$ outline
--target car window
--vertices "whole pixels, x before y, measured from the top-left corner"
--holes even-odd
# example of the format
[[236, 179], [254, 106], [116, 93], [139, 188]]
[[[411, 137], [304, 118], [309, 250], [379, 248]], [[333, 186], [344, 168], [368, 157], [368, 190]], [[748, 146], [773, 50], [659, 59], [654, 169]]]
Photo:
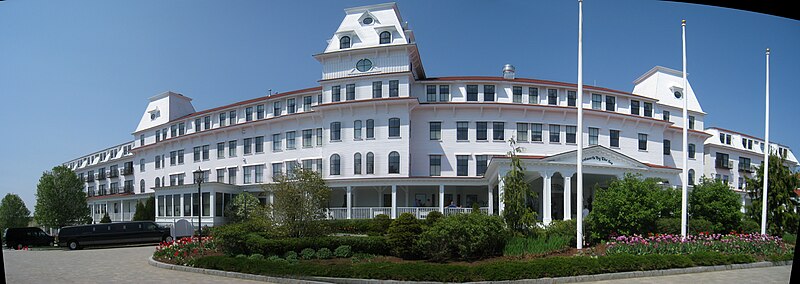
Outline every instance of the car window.
[[147, 230], [152, 231], [156, 230], [157, 226], [156, 225], [151, 223], [152, 224], [147, 224]]

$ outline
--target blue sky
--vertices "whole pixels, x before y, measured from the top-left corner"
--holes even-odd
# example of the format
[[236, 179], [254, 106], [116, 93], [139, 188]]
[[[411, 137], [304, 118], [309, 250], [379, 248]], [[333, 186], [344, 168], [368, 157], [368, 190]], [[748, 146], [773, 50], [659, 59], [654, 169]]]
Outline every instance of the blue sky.
[[[0, 142], [0, 194], [18, 193], [33, 212], [37, 182], [42, 172], [71, 159], [130, 140], [150, 96], [170, 90], [192, 97], [197, 111], [268, 94], [269, 89], [280, 92], [316, 86], [322, 70], [311, 55], [321, 52], [344, 16], [343, 8], [380, 3], [375, 1], [17, 1], [0, 1], [0, 118], [4, 135]], [[584, 83], [631, 92], [632, 81], [655, 65], [681, 69], [680, 20], [686, 18], [689, 80], [707, 114], [706, 126], [718, 126], [762, 137], [764, 124], [765, 48], [771, 47], [771, 140], [800, 150], [800, 137], [794, 120], [800, 99], [793, 88], [800, 70], [800, 21], [749, 12], [691, 4], [654, 1], [612, 1], [590, 0], [584, 2]], [[427, 76], [498, 75], [506, 62], [517, 66], [517, 76], [576, 83], [577, 1], [397, 1], [402, 15], [414, 31]]]

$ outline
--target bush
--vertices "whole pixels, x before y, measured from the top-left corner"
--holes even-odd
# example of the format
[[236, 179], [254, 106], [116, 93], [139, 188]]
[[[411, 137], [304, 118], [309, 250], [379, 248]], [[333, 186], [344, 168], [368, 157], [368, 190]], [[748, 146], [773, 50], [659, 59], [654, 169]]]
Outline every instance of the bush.
[[316, 256], [319, 259], [328, 259], [332, 258], [333, 254], [330, 249], [326, 248], [322, 248], [317, 251]]
[[656, 223], [656, 229], [655, 233], [662, 234], [674, 234], [676, 235], [681, 233], [681, 218], [659, 218]]
[[390, 247], [392, 255], [405, 259], [413, 259], [418, 257], [419, 253], [414, 245], [419, 236], [422, 232], [422, 228], [416, 218], [410, 213], [403, 213], [391, 223], [386, 235], [387, 243]]
[[742, 233], [760, 233], [760, 224], [756, 221], [749, 218], [743, 218], [741, 223], [740, 226], [739, 231]]
[[[353, 253], [366, 253], [380, 255], [389, 255], [390, 250], [385, 237], [379, 237], [375, 236], [371, 237], [336, 237], [328, 236], [325, 237], [265, 239], [263, 243], [259, 244], [258, 251], [253, 251], [267, 255], [281, 255], [291, 251], [300, 251], [306, 248], [310, 248], [316, 250], [323, 248], [334, 249], [344, 245], [350, 246]], [[256, 246], [252, 245], [250, 247], [254, 248]]]
[[298, 254], [294, 251], [289, 251], [284, 254], [284, 258], [288, 260], [291, 259], [297, 260], [298, 258]]
[[426, 222], [428, 226], [431, 226], [443, 218], [444, 216], [441, 212], [437, 211], [431, 211], [433, 212], [429, 212], [426, 217]]
[[268, 258], [267, 259], [267, 260], [272, 261], [279, 261], [283, 260], [280, 256], [274, 255], [273, 255]]
[[707, 220], [700, 218], [690, 218], [688, 222], [688, 234], [713, 233], [719, 233], [720, 230], [718, 226]]
[[247, 258], [247, 255], [241, 254], [237, 255], [236, 254], [236, 258]]
[[508, 256], [538, 255], [542, 255], [560, 251], [570, 247], [574, 242], [569, 237], [559, 236], [552, 236], [550, 237], [540, 236], [538, 237], [517, 237], [509, 239], [503, 251], [503, 255]]
[[112, 222], [107, 212], [105, 212], [99, 223], [110, 223]]
[[253, 254], [249, 256], [249, 259], [254, 260], [263, 260], [264, 258], [265, 257], [261, 254], [255, 253], [257, 254]]
[[388, 215], [384, 214], [380, 214], [376, 216], [375, 216], [373, 220], [372, 227], [371, 231], [374, 232], [380, 233], [381, 235], [386, 233], [392, 221]]
[[315, 257], [316, 253], [314, 249], [310, 248], [304, 248], [300, 253], [301, 258], [307, 260], [313, 259]]
[[482, 214], [457, 214], [445, 218], [425, 230], [420, 236], [417, 242], [418, 249], [425, 253], [427, 258], [436, 261], [442, 261], [451, 259], [472, 260], [480, 259], [501, 254], [504, 247], [507, 235], [502, 218], [498, 216], [490, 216]]
[[688, 198], [690, 219], [702, 219], [710, 222], [710, 229], [714, 230], [707, 232], [720, 233], [727, 233], [739, 228], [743, 215], [740, 210], [741, 206], [741, 200], [739, 195], [730, 189], [727, 184], [717, 180], [703, 178], [700, 183], [695, 185]]
[[325, 220], [321, 221], [323, 226], [325, 226], [330, 233], [362, 234], [377, 235], [382, 235], [386, 233], [386, 230], [382, 226], [385, 221], [382, 219], [341, 219], [337, 220]]
[[576, 242], [577, 220], [553, 220], [550, 225], [546, 227], [543, 233], [549, 239], [553, 238], [557, 238], [566, 239], [568, 243], [575, 244]]
[[271, 252], [266, 252], [262, 250], [265, 242], [269, 239], [277, 235], [271, 223], [261, 220], [256, 220], [252, 219], [247, 221], [239, 223], [231, 224], [215, 227], [211, 229], [211, 234], [214, 239], [218, 241], [219, 247], [226, 255], [231, 255], [260, 253], [266, 255], [275, 254]]
[[334, 255], [339, 258], [347, 258], [352, 256], [352, 251], [351, 247], [346, 245], [342, 245], [342, 246], [337, 247], [334, 252]]

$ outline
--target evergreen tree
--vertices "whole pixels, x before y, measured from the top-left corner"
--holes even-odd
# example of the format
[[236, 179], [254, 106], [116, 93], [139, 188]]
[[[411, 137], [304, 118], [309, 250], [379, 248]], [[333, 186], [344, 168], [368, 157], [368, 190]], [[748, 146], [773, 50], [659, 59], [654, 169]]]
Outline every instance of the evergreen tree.
[[86, 194], [83, 190], [84, 184], [73, 171], [64, 166], [57, 166], [50, 171], [44, 172], [41, 177], [37, 186], [37, 191], [36, 195], [37, 201], [35, 208], [34, 218], [38, 224], [49, 227], [60, 228], [65, 226], [83, 223], [85, 217], [91, 213], [86, 200]]
[[527, 201], [532, 200], [536, 198], [536, 194], [525, 180], [524, 168], [522, 167], [521, 160], [516, 154], [522, 150], [517, 146], [513, 138], [508, 141], [512, 149], [508, 154], [511, 158], [511, 168], [502, 179], [504, 192], [501, 197], [504, 204], [503, 218], [509, 228], [513, 231], [521, 233], [529, 233], [537, 221], [536, 214], [531, 207], [527, 206]]
[[112, 222], [110, 218], [110, 217], [107, 212], [105, 212], [103, 217], [102, 218], [99, 223], [110, 223]]
[[135, 209], [135, 212], [132, 218], [132, 221], [144, 221], [148, 220], [146, 215], [146, 211], [145, 206], [142, 202], [138, 201], [137, 201]]
[[[800, 184], [797, 175], [790, 170], [785, 164], [785, 157], [774, 155], [769, 155], [769, 183], [767, 203], [767, 233], [773, 235], [782, 236], [786, 232], [796, 234], [797, 232], [800, 215], [794, 212], [797, 206], [795, 190]], [[746, 178], [746, 189], [752, 201], [751, 205], [746, 206], [746, 216], [750, 219], [755, 221], [759, 224], [761, 224], [763, 190], [764, 166], [763, 161], [761, 166], [757, 168], [754, 179]]]

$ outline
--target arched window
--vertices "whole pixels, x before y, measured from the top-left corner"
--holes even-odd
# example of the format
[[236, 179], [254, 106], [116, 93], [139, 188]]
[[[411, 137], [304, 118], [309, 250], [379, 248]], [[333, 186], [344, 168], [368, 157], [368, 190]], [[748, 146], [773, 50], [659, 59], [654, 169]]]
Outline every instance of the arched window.
[[337, 154], [332, 154], [330, 160], [330, 175], [340, 175], [340, 156]]
[[396, 174], [400, 173], [400, 156], [398, 152], [394, 151], [389, 154], [389, 158], [388, 173], [391, 174]]
[[374, 155], [372, 152], [368, 152], [366, 158], [366, 174], [374, 174]]
[[355, 120], [354, 123], [354, 139], [357, 140], [361, 140], [362, 138], [362, 121], [360, 120]]
[[688, 172], [688, 185], [694, 185], [695, 183], [694, 178], [695, 180], [695, 171], [692, 169], [691, 168]]
[[400, 119], [398, 118], [390, 118], [389, 121], [389, 137], [400, 137]]
[[351, 40], [349, 36], [344, 36], [340, 38], [340, 49], [344, 49], [352, 47], [351, 46]]
[[354, 174], [359, 175], [362, 173], [362, 157], [360, 153], [355, 153], [354, 156]]
[[161, 178], [157, 177], [155, 179], [155, 187], [159, 187], [160, 185], [160, 179]]
[[391, 41], [391, 33], [387, 31], [385, 31], [380, 33], [380, 44], [389, 44]]
[[368, 119], [366, 122], [366, 138], [369, 139], [373, 139], [374, 137], [374, 120], [372, 119]]
[[144, 179], [141, 179], [140, 182], [140, 193], [144, 193], [145, 191], [145, 183]]

